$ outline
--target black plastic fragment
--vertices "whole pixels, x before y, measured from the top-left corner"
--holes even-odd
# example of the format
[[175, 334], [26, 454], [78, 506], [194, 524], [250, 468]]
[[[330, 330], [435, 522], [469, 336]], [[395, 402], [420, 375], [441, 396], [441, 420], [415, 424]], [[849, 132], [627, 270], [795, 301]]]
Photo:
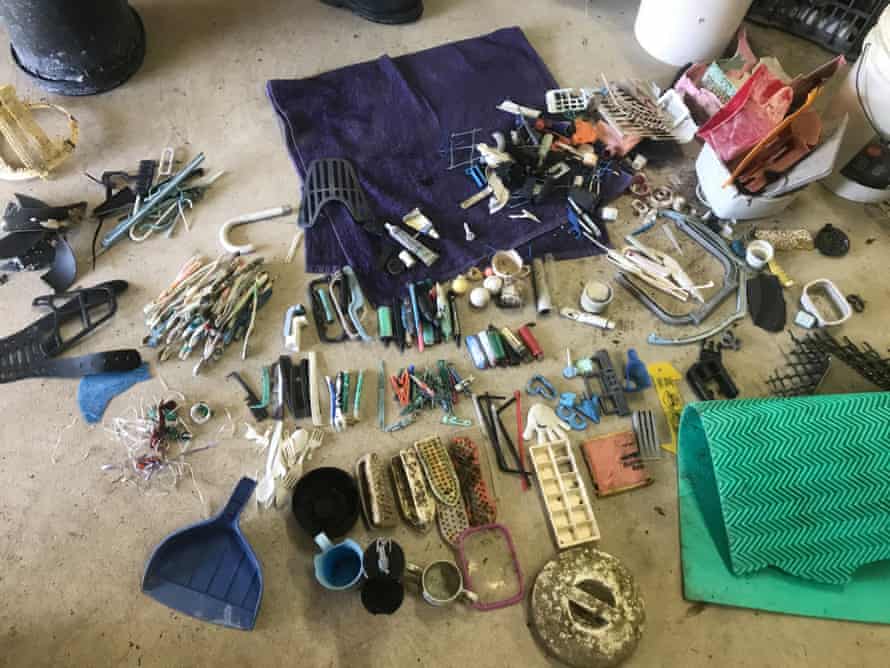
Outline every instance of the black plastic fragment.
[[298, 217], [298, 226], [305, 228], [311, 227], [316, 224], [318, 216], [326, 205], [332, 202], [343, 204], [356, 223], [364, 226], [373, 223], [372, 215], [365, 192], [351, 163], [342, 159], [319, 159], [310, 163], [305, 176], [300, 210]]
[[822, 254], [831, 257], [840, 257], [846, 255], [850, 248], [850, 244], [849, 237], [841, 230], [828, 223], [818, 232], [815, 238], [815, 246]]
[[[599, 370], [593, 374], [599, 379], [601, 390], [599, 397], [600, 407], [603, 414], [608, 415], [616, 414], [622, 417], [630, 416], [631, 412], [624, 391], [622, 383], [615, 369], [609, 354], [606, 350], [600, 350], [592, 358]], [[589, 386], [589, 377], [584, 378], [587, 393], [591, 395], [595, 394]]]
[[732, 399], [738, 396], [738, 389], [729, 373], [723, 364], [721, 351], [718, 345], [711, 342], [703, 342], [699, 360], [690, 367], [686, 375], [687, 380], [698, 398], [703, 401], [716, 400], [716, 395], [711, 385], [716, 384], [717, 392], [727, 399]]
[[746, 286], [749, 312], [755, 325], [769, 332], [782, 332], [786, 324], [787, 314], [782, 285], [776, 276], [766, 273], [762, 273], [754, 278], [748, 279]]

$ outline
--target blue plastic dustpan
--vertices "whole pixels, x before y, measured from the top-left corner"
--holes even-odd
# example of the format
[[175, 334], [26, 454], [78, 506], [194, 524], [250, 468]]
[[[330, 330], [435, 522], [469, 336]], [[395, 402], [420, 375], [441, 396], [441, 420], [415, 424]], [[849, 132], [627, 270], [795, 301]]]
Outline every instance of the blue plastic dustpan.
[[147, 563], [142, 582], [142, 591], [167, 606], [195, 618], [238, 629], [249, 630], [254, 627], [262, 596], [263, 584], [261, 567], [251, 547], [241, 532], [238, 522], [239, 515], [253, 493], [257, 482], [245, 477], [240, 480], [224, 509], [214, 518], [174, 532], [156, 547]]

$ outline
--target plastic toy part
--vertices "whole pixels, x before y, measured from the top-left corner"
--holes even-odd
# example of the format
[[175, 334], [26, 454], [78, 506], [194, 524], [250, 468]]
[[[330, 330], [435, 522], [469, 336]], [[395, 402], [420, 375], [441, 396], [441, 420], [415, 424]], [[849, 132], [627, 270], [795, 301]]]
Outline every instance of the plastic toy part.
[[529, 451], [544, 506], [558, 549], [566, 548], [601, 539], [599, 529], [569, 441], [565, 440], [530, 446]]
[[640, 359], [638, 354], [635, 349], [629, 349], [627, 354], [628, 358], [625, 367], [625, 392], [633, 393], [639, 392], [652, 386], [652, 380], [647, 370], [646, 366]]
[[677, 442], [681, 416], [684, 406], [684, 401], [679, 389], [679, 384], [682, 379], [681, 375], [670, 363], [656, 363], [648, 366], [648, 370], [654, 381], [655, 388], [666, 420], [671, 434], [671, 440], [661, 444], [662, 448], [676, 455], [677, 449]]
[[717, 345], [710, 343], [704, 343], [702, 347], [698, 361], [691, 366], [686, 375], [687, 380], [698, 398], [702, 401], [710, 401], [716, 398], [715, 391], [711, 388], [712, 384], [716, 385], [716, 389], [724, 398], [733, 399], [738, 396], [738, 390], [733, 380], [724, 366], [722, 360], [722, 354], [720, 349]]
[[324, 207], [331, 202], [343, 204], [355, 221], [360, 224], [370, 223], [372, 215], [366, 196], [354, 168], [350, 162], [340, 159], [323, 159], [313, 161], [306, 171], [300, 209], [297, 222], [300, 227], [307, 228], [316, 224], [319, 215]]
[[[817, 319], [817, 326], [822, 327], [836, 326], [845, 322], [852, 316], [853, 310], [843, 294], [834, 283], [827, 279], [817, 279], [804, 286], [800, 301], [804, 310], [812, 314]], [[817, 299], [820, 294], [832, 304], [835, 312], [832, 316], [822, 312], [817, 305]]]

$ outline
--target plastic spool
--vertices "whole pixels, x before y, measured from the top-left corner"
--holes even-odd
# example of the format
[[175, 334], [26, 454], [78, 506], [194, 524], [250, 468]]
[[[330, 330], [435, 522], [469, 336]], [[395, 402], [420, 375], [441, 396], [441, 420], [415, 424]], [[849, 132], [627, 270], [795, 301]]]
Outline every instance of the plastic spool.
[[583, 309], [589, 313], [598, 314], [604, 311], [613, 298], [613, 293], [612, 289], [608, 284], [597, 281], [589, 281], [583, 289], [580, 302]]
[[641, 47], [657, 60], [677, 67], [693, 62], [707, 62], [719, 57], [740, 25], [753, 0], [711, 0], [704, 2], [693, 0], [642, 0], [635, 24], [635, 36]]
[[857, 62], [851, 65], [846, 78], [834, 97], [828, 112], [830, 118], [840, 118], [845, 113], [850, 114], [847, 130], [838, 152], [834, 173], [823, 181], [827, 188], [844, 198], [862, 202], [878, 202], [890, 199], [890, 190], [879, 190], [861, 185], [841, 175], [841, 170], [867, 145], [875, 139], [875, 129], [884, 141], [890, 141], [890, 6], [881, 15], [877, 23], [869, 32], [864, 40], [862, 52]]
[[746, 262], [752, 269], [761, 270], [774, 258], [774, 250], [771, 244], [762, 240], [755, 240], [748, 245], [746, 251]]

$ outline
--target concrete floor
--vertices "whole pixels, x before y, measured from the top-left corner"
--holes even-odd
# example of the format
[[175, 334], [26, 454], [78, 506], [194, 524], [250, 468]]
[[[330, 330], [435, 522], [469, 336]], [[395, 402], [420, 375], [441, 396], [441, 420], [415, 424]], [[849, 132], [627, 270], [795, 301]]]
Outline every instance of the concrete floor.
[[[0, 466], [0, 630], [0, 665], [282, 666], [551, 666], [529, 632], [524, 605], [488, 614], [429, 608], [412, 595], [395, 618], [373, 618], [364, 612], [356, 595], [330, 595], [311, 578], [312, 549], [288, 513], [247, 511], [241, 523], [263, 564], [266, 586], [257, 628], [251, 634], [225, 630], [173, 613], [139, 593], [145, 556], [165, 534], [220, 507], [238, 476], [254, 473], [262, 464], [249, 445], [236, 438], [193, 458], [203, 506], [189, 480], [167, 495], [146, 495], [114, 481], [100, 466], [121, 460], [119, 448], [100, 428], [88, 429], [81, 420], [62, 433], [77, 414], [75, 381], [33, 380], [3, 387]], [[216, 226], [228, 215], [296, 200], [299, 187], [263, 87], [268, 78], [301, 77], [387, 53], [396, 55], [514, 24], [521, 25], [559, 81], [569, 85], [591, 84], [598, 75], [651, 77], [667, 84], [674, 72], [648, 58], [632, 39], [633, 3], [611, 0], [591, 3], [586, 14], [583, 2], [518, 3], [511, 0], [428, 0], [424, 21], [401, 29], [372, 25], [311, 0], [261, 2], [140, 0], [136, 2], [149, 34], [149, 50], [143, 70], [121, 89], [99, 97], [63, 100], [82, 122], [81, 145], [74, 160], [52, 182], [0, 186], [2, 202], [19, 190], [55, 203], [88, 198], [94, 206], [102, 195], [81, 173], [131, 167], [170, 144], [207, 152], [210, 168], [226, 168], [228, 175], [193, 215], [193, 233], [139, 245], [125, 244], [104, 256], [95, 272], [87, 272], [90, 224], [71, 235], [82, 262], [82, 286], [120, 277], [132, 282], [117, 317], [76, 353], [138, 345], [144, 333], [139, 309], [168, 283], [181, 263], [194, 252], [217, 253]], [[674, 463], [669, 458], [655, 466], [653, 487], [595, 503], [604, 549], [622, 559], [635, 574], [646, 599], [647, 631], [630, 665], [835, 666], [886, 665], [890, 632], [882, 627], [807, 619], [686, 603], [681, 592]], [[782, 265], [800, 283], [826, 276], [867, 299], [869, 309], [845, 326], [842, 333], [885, 347], [881, 313], [890, 301], [890, 290], [883, 279], [888, 237], [879, 220], [815, 186], [775, 224], [815, 231], [828, 221], [850, 232], [854, 248], [847, 258], [833, 261], [808, 252], [782, 255]], [[230, 350], [223, 362], [195, 380], [188, 364], [169, 363], [159, 367], [170, 386], [245, 419], [240, 392], [222, 380], [229, 370], [243, 368], [252, 374], [279, 355], [280, 318], [286, 306], [306, 298], [302, 262], [280, 264], [292, 227], [270, 223], [251, 230], [251, 237], [275, 263], [276, 295], [261, 315], [251, 358], [243, 365]], [[643, 341], [657, 323], [620, 291], [610, 313], [621, 323], [614, 336], [553, 320], [536, 329], [549, 357], [534, 369], [558, 378], [565, 345], [586, 353], [605, 346], [616, 359], [634, 345], [646, 361], [670, 360], [683, 371], [695, 357], [695, 349], [655, 350]], [[555, 551], [537, 494], [521, 492], [516, 479], [501, 475], [496, 479], [501, 521], [513, 531], [524, 573], [533, 577]], [[315, 463], [349, 467], [368, 448], [387, 454], [429, 433], [451, 434], [428, 415], [413, 429], [384, 437], [374, 428], [370, 398], [362, 425], [329, 440]], [[726, 359], [745, 397], [762, 394], [765, 375], [778, 363], [785, 335], [770, 336], [747, 323], [738, 330], [745, 347]], [[30, 299], [47, 291], [36, 275], [17, 275], [1, 291], [6, 335], [35, 319]], [[791, 37], [758, 28], [753, 33], [755, 50], [780, 56], [792, 72], [803, 71], [826, 55]], [[319, 347], [326, 369], [376, 367], [380, 346]], [[560, 296], [574, 301], [581, 279], [611, 275], [602, 258], [560, 265]], [[434, 532], [419, 538], [404, 527], [395, 533], [416, 563], [450, 556]], [[531, 369], [479, 374], [478, 390], [512, 390], [523, 385]], [[107, 415], [116, 416], [162, 393], [157, 380], [138, 386], [112, 404]], [[42, 95], [2, 56], [0, 81], [13, 83], [25, 97]], [[469, 360], [448, 345], [425, 355], [409, 354], [403, 359], [423, 363], [447, 356], [468, 372]], [[467, 314], [465, 329], [482, 328], [494, 314]], [[534, 317], [530, 308], [512, 318], [498, 314], [496, 321], [516, 326]], [[588, 436], [628, 426], [609, 417]], [[659, 410], [652, 393], [633, 404]], [[390, 350], [383, 355], [391, 369], [402, 359]], [[211, 441], [221, 420], [202, 433]], [[353, 537], [365, 543], [369, 536], [359, 527]], [[789, 306], [799, 298], [798, 287], [788, 294]], [[624, 201], [622, 225], [631, 226]]]

